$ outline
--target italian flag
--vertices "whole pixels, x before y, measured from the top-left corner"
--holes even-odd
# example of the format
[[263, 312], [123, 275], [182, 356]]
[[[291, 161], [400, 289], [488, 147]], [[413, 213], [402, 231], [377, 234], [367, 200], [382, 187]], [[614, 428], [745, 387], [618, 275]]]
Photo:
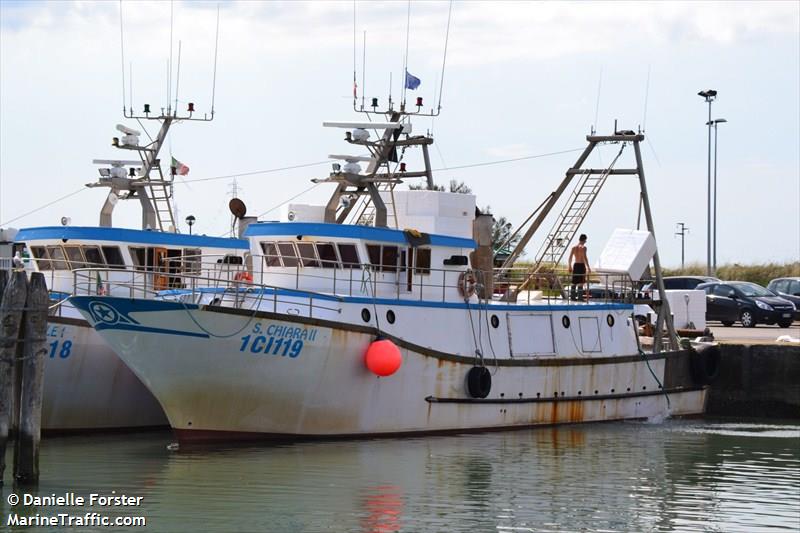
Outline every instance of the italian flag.
[[103, 295], [107, 294], [107, 290], [104, 286], [99, 272], [97, 272], [96, 275], [96, 291], [97, 295]]
[[189, 172], [189, 167], [183, 163], [177, 160], [176, 158], [172, 157], [172, 162], [171, 167], [176, 175], [187, 175]]

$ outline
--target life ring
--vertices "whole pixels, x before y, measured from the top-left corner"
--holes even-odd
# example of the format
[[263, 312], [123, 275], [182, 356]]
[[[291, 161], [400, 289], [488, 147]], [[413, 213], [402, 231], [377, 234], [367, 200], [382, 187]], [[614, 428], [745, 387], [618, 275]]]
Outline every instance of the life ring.
[[458, 280], [458, 293], [464, 298], [470, 298], [476, 291], [478, 281], [475, 272], [471, 270], [467, 270], [460, 274]]
[[699, 385], [707, 385], [712, 383], [716, 380], [720, 373], [721, 354], [719, 346], [715, 344], [695, 343], [690, 350], [690, 368], [693, 381]]
[[473, 398], [477, 398], [482, 399], [487, 397], [491, 389], [491, 372], [485, 367], [481, 366], [477, 366], [470, 369], [467, 375], [466, 381], [468, 394]]
[[247, 271], [240, 271], [235, 274], [234, 279], [236, 281], [241, 281], [252, 282], [253, 278], [251, 274]]

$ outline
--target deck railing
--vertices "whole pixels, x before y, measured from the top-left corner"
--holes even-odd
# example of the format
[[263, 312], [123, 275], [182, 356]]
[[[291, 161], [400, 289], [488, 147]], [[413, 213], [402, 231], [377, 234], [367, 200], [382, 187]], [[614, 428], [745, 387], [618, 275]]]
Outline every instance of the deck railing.
[[490, 295], [483, 270], [422, 268], [399, 265], [391, 267], [367, 264], [345, 264], [335, 261], [315, 260], [321, 266], [307, 267], [299, 263], [294, 267], [272, 266], [276, 257], [249, 254], [245, 257], [204, 255], [188, 261], [184, 258], [164, 261], [161, 267], [89, 268], [74, 270], [74, 294], [109, 294], [117, 296], [148, 298], [171, 296], [184, 301], [198, 301], [201, 293], [216, 292], [224, 296], [225, 304], [245, 308], [257, 299], [272, 298], [277, 307], [277, 293], [329, 300], [333, 297], [354, 297], [412, 299], [422, 301], [498, 300], [529, 304], [565, 302], [617, 302], [634, 303], [648, 300], [648, 295], [642, 292], [642, 283], [632, 281], [627, 275], [591, 273], [582, 287], [571, 285], [572, 274], [565, 271], [554, 271], [531, 277], [527, 268], [504, 269], [503, 276], [494, 280]]

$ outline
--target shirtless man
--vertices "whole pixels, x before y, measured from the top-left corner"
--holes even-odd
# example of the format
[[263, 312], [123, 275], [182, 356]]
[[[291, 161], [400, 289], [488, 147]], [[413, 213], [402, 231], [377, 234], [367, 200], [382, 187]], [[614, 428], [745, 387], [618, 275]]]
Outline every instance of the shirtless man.
[[572, 298], [577, 300], [577, 295], [584, 290], [585, 283], [588, 292], [587, 274], [591, 273], [587, 253], [587, 249], [585, 245], [587, 238], [587, 234], [580, 234], [579, 241], [571, 250], [568, 262], [569, 266], [569, 270], [572, 274]]

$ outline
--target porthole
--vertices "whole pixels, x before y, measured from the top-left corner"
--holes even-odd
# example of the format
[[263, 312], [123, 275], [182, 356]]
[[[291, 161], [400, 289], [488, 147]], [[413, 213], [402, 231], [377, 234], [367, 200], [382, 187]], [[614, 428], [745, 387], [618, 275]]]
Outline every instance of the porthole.
[[386, 314], [386, 318], [387, 320], [390, 324], [394, 324], [396, 319], [395, 313], [391, 310], [388, 310]]
[[609, 327], [613, 327], [615, 322], [613, 315], [609, 314], [608, 313], [606, 321]]
[[564, 328], [569, 328], [570, 326], [570, 320], [568, 316], [566, 315], [564, 315], [561, 321]]
[[500, 323], [499, 319], [497, 315], [492, 315], [490, 321], [493, 328], [498, 328]]
[[370, 311], [366, 308], [363, 308], [361, 312], [361, 316], [363, 321], [368, 323], [371, 319], [371, 315]]

